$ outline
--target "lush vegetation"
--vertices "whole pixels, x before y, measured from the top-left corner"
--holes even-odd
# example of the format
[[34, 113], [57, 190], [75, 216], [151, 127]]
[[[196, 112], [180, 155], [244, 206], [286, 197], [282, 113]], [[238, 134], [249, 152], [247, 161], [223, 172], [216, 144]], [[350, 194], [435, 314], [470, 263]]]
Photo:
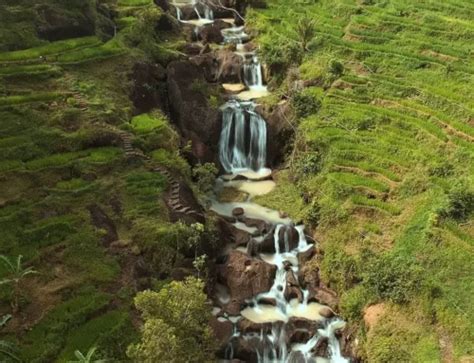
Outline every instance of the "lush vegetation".
[[[272, 83], [274, 92], [290, 99], [295, 116], [293, 121], [298, 127], [292, 154], [287, 157], [290, 173], [280, 172], [279, 185], [272, 194], [260, 198], [260, 202], [286, 211], [314, 226], [325, 253], [324, 258], [317, 262], [324, 280], [341, 294], [342, 313], [355, 327], [359, 326], [360, 354], [372, 362], [424, 362], [469, 360], [473, 358], [474, 314], [470, 297], [474, 292], [473, 247], [474, 178], [473, 167], [473, 104], [470, 90], [473, 86], [472, 27], [473, 5], [454, 1], [306, 1], [294, 2], [277, 0], [268, 3], [268, 9], [250, 12], [249, 16], [252, 26], [258, 33], [264, 57], [274, 75]], [[384, 316], [376, 326], [367, 332], [360, 323], [367, 305], [385, 301]], [[311, 85], [303, 89], [296, 87], [297, 79]], [[295, 24], [294, 18], [306, 18], [306, 22]]]
[[141, 313], [144, 320], [141, 341], [129, 347], [128, 354], [135, 362], [153, 363], [157, 361], [157, 357], [164, 362], [214, 362], [215, 339], [207, 323], [211, 315], [207, 302], [207, 296], [203, 291], [204, 285], [201, 280], [191, 277], [182, 282], [172, 282], [162, 288], [159, 292], [147, 291], [139, 293], [135, 299], [135, 305]]
[[[133, 146], [150, 155], [171, 155], [177, 177], [182, 172], [190, 174], [189, 168], [178, 152], [179, 137], [160, 110], [138, 115], [129, 96], [132, 85], [130, 78], [136, 63], [166, 62], [176, 56], [176, 46], [182, 40], [173, 30], [159, 31], [154, 26], [164, 15], [152, 1], [104, 1], [62, 0], [29, 2], [7, 0], [0, 9], [0, 171], [0, 361], [50, 362], [89, 361], [129, 361], [126, 352], [129, 345], [139, 339], [139, 328], [132, 323], [133, 310], [132, 302], [136, 291], [152, 286], [161, 286], [159, 278], [167, 279], [175, 264], [185, 258], [174, 244], [184, 234], [184, 245], [193, 229], [171, 223], [162, 197], [168, 187], [166, 178], [141, 159], [131, 159], [124, 153], [122, 136], [127, 133]], [[149, 249], [169, 251], [170, 258], [153, 265], [154, 255], [143, 261], [142, 253]], [[140, 35], [155, 44], [153, 49], [136, 42]], [[141, 235], [153, 227], [158, 232], [142, 240]], [[136, 266], [142, 266], [145, 271], [138, 274]], [[154, 157], [154, 166], [164, 161]]]

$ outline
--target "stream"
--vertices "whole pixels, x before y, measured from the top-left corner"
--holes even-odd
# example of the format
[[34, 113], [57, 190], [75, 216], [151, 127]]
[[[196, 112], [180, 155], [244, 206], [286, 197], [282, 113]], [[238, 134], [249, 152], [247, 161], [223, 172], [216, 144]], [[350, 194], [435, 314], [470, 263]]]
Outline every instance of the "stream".
[[[282, 362], [326, 362], [343, 363], [351, 361], [342, 356], [337, 331], [345, 327], [345, 322], [338, 317], [326, 306], [319, 304], [300, 283], [300, 255], [314, 248], [312, 240], [307, 238], [304, 225], [297, 225], [282, 213], [261, 206], [253, 202], [254, 197], [271, 192], [276, 186], [271, 177], [272, 172], [267, 166], [267, 135], [267, 123], [255, 110], [258, 98], [268, 94], [264, 81], [262, 66], [256, 52], [246, 52], [243, 44], [250, 39], [243, 26], [233, 26], [222, 31], [224, 45], [235, 44], [235, 53], [243, 58], [242, 79], [246, 89], [230, 98], [222, 107], [222, 127], [219, 144], [219, 160], [226, 174], [219, 176], [215, 183], [215, 195], [210, 199], [211, 210], [231, 223], [233, 227], [251, 235], [253, 240], [246, 246], [228, 246], [228, 251], [244, 252], [249, 260], [273, 266], [274, 276], [269, 289], [258, 293], [246, 300], [237, 313], [230, 314], [224, 307], [232, 298], [229, 288], [222, 284], [218, 284], [213, 313], [219, 322], [232, 324], [232, 333], [221, 355], [221, 362], [229, 362], [242, 357], [237, 354], [243, 345], [255, 352], [252, 360], [259, 363]], [[214, 22], [214, 14], [210, 8], [195, 1], [174, 1], [177, 20], [196, 26], [196, 33], [203, 26]], [[248, 197], [242, 202], [220, 202], [218, 197], [224, 189], [231, 189], [244, 193]], [[183, 6], [194, 6], [197, 18], [193, 20], [182, 20], [182, 10]], [[255, 328], [243, 331], [239, 328], [244, 320]], [[321, 349], [317, 349], [324, 340], [324, 356], [320, 356]], [[293, 338], [288, 337], [290, 324]], [[298, 335], [294, 333], [296, 323]]]

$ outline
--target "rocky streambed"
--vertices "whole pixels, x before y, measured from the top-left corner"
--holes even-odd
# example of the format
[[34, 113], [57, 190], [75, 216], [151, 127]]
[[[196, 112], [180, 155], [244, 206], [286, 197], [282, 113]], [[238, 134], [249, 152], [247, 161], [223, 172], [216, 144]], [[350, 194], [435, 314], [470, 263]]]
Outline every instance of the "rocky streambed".
[[[211, 295], [214, 304], [212, 325], [220, 344], [219, 356], [222, 361], [243, 362], [348, 362], [343, 353], [346, 344], [340, 333], [346, 323], [336, 315], [337, 297], [335, 293], [321, 285], [318, 270], [304, 265], [319, 252], [317, 243], [308, 236], [304, 225], [296, 224], [283, 213], [265, 208], [253, 202], [253, 197], [270, 192], [275, 186], [270, 168], [278, 164], [282, 157], [282, 146], [279, 142], [289, 132], [282, 121], [287, 105], [283, 102], [272, 110], [265, 110], [258, 103], [258, 98], [268, 94], [256, 47], [245, 30], [243, 21], [244, 5], [237, 1], [194, 1], [176, 0], [172, 2], [159, 1], [160, 5], [174, 15], [188, 34], [188, 60], [172, 62], [166, 71], [166, 78], [170, 113], [185, 138], [192, 141], [192, 156], [196, 162], [212, 161], [220, 166], [221, 174], [215, 182], [214, 196], [209, 199], [210, 212], [216, 215], [222, 238], [221, 247], [215, 262], [215, 277]], [[227, 101], [217, 110], [208, 106], [206, 95], [196, 92], [188, 85], [197, 83], [221, 85]], [[224, 190], [232, 190], [237, 194], [246, 196], [243, 201], [223, 200], [220, 196]], [[209, 43], [221, 44], [217, 49], [211, 50]]]

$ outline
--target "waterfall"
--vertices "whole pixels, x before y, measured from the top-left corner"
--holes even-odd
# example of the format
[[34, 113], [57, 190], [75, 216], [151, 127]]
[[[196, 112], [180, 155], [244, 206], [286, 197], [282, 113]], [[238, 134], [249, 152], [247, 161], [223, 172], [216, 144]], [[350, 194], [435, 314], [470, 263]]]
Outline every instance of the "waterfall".
[[254, 87], [257, 88], [262, 88], [263, 84], [262, 67], [259, 61], [257, 56], [253, 56], [250, 62], [244, 64], [244, 78], [246, 85], [250, 88]]
[[177, 16], [177, 20], [180, 21], [182, 21], [182, 10], [178, 7], [176, 7]]
[[227, 103], [222, 107], [223, 113], [222, 124], [222, 128], [219, 145], [219, 155], [221, 163], [226, 171], [234, 173], [249, 170], [259, 171], [265, 167], [266, 159], [267, 135], [266, 123], [261, 116], [254, 111], [255, 104], [251, 102], [241, 102], [233, 100]]
[[227, 44], [242, 44], [244, 40], [248, 40], [248, 35], [245, 33], [243, 25], [239, 27], [233, 27], [225, 29], [221, 29], [223, 30], [221, 32], [224, 38], [224, 43]]

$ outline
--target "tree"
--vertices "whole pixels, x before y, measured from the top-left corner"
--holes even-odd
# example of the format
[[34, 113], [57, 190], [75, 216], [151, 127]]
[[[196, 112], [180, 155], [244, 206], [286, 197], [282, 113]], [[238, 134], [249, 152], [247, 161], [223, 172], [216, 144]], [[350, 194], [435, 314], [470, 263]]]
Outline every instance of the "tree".
[[3, 255], [0, 255], [0, 261], [5, 267], [7, 276], [0, 280], [0, 285], [9, 284], [13, 285], [12, 296], [12, 309], [15, 314], [19, 309], [19, 300], [21, 296], [21, 285], [25, 278], [29, 275], [39, 273], [31, 267], [26, 267], [26, 268], [22, 266], [22, 260], [23, 256], [19, 255], [13, 263], [9, 258]]
[[295, 30], [298, 37], [299, 42], [303, 51], [304, 52], [309, 51], [308, 46], [311, 41], [315, 36], [316, 32], [316, 23], [314, 19], [307, 15], [305, 15], [298, 21], [295, 27]]
[[107, 361], [102, 359], [97, 360], [93, 360], [93, 354], [94, 356], [96, 349], [97, 351], [97, 347], [91, 347], [85, 355], [77, 349], [74, 353], [75, 357], [76, 355], [77, 360], [72, 361], [68, 361], [68, 363], [104, 363]]
[[140, 293], [135, 298], [135, 306], [140, 311], [145, 322], [142, 331], [141, 339], [139, 343], [129, 346], [127, 353], [130, 358], [136, 362], [147, 363], [167, 362], [172, 363], [188, 362], [193, 363], [210, 362], [214, 361], [215, 340], [208, 324], [211, 314], [206, 302], [207, 298], [203, 291], [205, 283], [194, 277], [189, 277], [183, 282], [174, 281], [164, 287], [158, 292], [148, 290]]

